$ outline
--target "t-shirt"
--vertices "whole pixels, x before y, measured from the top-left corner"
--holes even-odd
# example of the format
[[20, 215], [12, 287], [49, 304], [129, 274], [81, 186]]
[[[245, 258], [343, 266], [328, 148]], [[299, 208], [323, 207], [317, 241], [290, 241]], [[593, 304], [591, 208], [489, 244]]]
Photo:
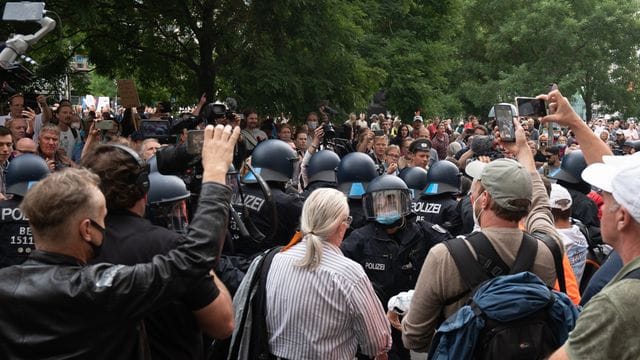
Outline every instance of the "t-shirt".
[[574, 329], [569, 335], [565, 348], [569, 359], [637, 359], [640, 352], [640, 343], [637, 337], [640, 320], [640, 280], [632, 279], [621, 280], [626, 274], [640, 267], [640, 256], [636, 258], [623, 267], [607, 286], [597, 295], [590, 300], [581, 313]]
[[570, 262], [578, 283], [580, 282], [585, 269], [588, 252], [588, 244], [586, 238], [580, 231], [579, 227], [573, 224], [571, 228], [557, 228], [558, 233], [561, 235], [567, 256]]
[[59, 148], [64, 149], [67, 156], [71, 157], [73, 153], [77, 139], [74, 137], [73, 132], [71, 128], [68, 128], [67, 131], [60, 131], [60, 133]]

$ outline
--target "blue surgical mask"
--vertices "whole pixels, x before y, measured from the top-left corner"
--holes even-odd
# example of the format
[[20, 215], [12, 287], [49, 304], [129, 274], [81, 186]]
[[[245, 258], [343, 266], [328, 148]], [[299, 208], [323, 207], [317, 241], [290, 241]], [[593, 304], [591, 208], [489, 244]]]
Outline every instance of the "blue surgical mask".
[[386, 225], [390, 225], [396, 222], [401, 219], [401, 215], [397, 212], [393, 212], [385, 214], [384, 214], [376, 216], [376, 217], [375, 221], [381, 224]]

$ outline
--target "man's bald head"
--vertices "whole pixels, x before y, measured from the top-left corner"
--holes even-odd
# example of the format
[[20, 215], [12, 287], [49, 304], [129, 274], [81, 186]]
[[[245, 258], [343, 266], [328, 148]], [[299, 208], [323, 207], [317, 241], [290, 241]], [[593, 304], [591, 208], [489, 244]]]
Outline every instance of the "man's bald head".
[[17, 141], [15, 145], [15, 149], [16, 155], [17, 156], [27, 153], [35, 154], [36, 153], [37, 145], [32, 139], [28, 138], [22, 138]]

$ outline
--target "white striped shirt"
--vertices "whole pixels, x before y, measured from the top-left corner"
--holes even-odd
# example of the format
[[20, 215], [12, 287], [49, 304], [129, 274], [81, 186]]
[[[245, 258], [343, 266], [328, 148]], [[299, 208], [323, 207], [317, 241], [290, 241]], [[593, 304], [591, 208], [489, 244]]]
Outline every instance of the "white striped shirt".
[[305, 256], [306, 239], [285, 252], [279, 253], [274, 257], [268, 276], [266, 288], [266, 320], [269, 337], [270, 352], [274, 355], [287, 359], [353, 359], [357, 350], [357, 345], [361, 345], [361, 352], [372, 357], [391, 348], [390, 326], [383, 309], [366, 274], [360, 265], [344, 256], [339, 248], [327, 243], [323, 243], [323, 254], [320, 266], [312, 271], [294, 265]]

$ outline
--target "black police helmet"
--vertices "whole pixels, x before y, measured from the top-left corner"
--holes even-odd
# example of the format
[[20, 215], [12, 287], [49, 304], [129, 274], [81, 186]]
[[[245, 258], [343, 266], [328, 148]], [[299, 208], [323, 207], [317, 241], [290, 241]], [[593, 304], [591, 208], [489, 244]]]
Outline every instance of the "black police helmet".
[[147, 196], [147, 204], [151, 205], [155, 205], [172, 202], [189, 198], [191, 193], [187, 189], [183, 180], [176, 176], [170, 175], [163, 175], [158, 172], [152, 172], [149, 176], [150, 187]]
[[420, 167], [406, 167], [402, 169], [398, 175], [405, 183], [412, 193], [416, 196], [426, 188], [427, 184], [427, 172], [424, 168]]
[[375, 179], [378, 175], [375, 163], [371, 157], [361, 152], [354, 152], [346, 155], [341, 159], [336, 176], [339, 190], [346, 194], [351, 199], [361, 199], [367, 185], [371, 180]]
[[6, 180], [6, 193], [21, 196], [25, 196], [29, 188], [36, 182], [47, 176], [50, 173], [49, 168], [44, 160], [39, 156], [32, 154], [24, 154], [13, 159], [10, 163], [7, 169]]
[[561, 168], [549, 173], [548, 177], [552, 179], [561, 180], [573, 184], [577, 184], [583, 181], [581, 176], [582, 172], [587, 166], [584, 156], [581, 150], [574, 150], [564, 156], [562, 160]]
[[[293, 175], [294, 161], [298, 159], [296, 152], [292, 149], [290, 145], [281, 140], [271, 139], [259, 143], [252, 152], [251, 160], [251, 164], [258, 174], [266, 181], [288, 182]], [[256, 180], [250, 172], [242, 181], [246, 183], [256, 183]]]
[[451, 162], [446, 160], [436, 161], [433, 165], [431, 165], [427, 174], [427, 185], [423, 192], [426, 195], [434, 195], [448, 193], [457, 194], [460, 190], [460, 172], [457, 166]]
[[313, 154], [309, 161], [307, 172], [309, 183], [317, 181], [322, 181], [334, 183], [337, 182], [336, 175], [336, 170], [340, 162], [340, 158], [335, 152], [328, 150], [323, 150]]
[[383, 175], [374, 179], [368, 184], [365, 195], [363, 197], [363, 207], [365, 215], [369, 220], [374, 219], [383, 212], [396, 211], [399, 215], [404, 216], [411, 212], [411, 201], [410, 192], [404, 181], [398, 177], [393, 175]]

